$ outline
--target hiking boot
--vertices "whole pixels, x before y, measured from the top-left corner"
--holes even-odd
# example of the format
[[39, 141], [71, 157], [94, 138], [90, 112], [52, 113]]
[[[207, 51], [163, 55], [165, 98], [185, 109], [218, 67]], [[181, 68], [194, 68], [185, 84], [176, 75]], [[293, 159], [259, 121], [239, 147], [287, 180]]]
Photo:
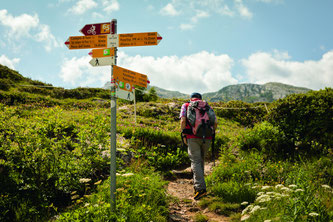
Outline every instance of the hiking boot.
[[194, 199], [197, 200], [198, 200], [204, 196], [206, 196], [207, 193], [205, 189], [203, 190], [197, 191], [195, 194]]

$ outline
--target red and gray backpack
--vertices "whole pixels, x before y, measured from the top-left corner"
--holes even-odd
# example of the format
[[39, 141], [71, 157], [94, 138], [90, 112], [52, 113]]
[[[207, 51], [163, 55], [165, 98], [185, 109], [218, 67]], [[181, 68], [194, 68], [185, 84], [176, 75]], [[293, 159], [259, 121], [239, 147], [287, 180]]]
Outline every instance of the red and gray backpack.
[[216, 117], [214, 112], [212, 108], [210, 107], [206, 101], [200, 100], [196, 100], [194, 101], [190, 101], [187, 110], [187, 120], [192, 130], [193, 135], [205, 139], [206, 137], [210, 137], [212, 136], [214, 132], [213, 128], [215, 121]]

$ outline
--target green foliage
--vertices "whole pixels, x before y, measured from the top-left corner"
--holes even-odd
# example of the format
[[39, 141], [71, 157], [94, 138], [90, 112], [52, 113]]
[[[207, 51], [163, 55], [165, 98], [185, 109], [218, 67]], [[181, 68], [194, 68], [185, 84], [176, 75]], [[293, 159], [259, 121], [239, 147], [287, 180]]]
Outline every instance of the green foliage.
[[18, 82], [24, 80], [24, 77], [18, 73], [18, 72], [8, 68], [9, 67], [4, 66], [0, 64], [0, 79], [8, 79], [14, 82]]
[[236, 121], [245, 126], [252, 126], [256, 123], [260, 122], [264, 117], [267, 113], [267, 112], [263, 103], [254, 103], [252, 104], [241, 101], [230, 101], [226, 103], [224, 103], [220, 102], [210, 106], [216, 107], [216, 106], [221, 108], [219, 108], [214, 109], [214, 110], [217, 116], [222, 117], [220, 118], [225, 118]]
[[111, 212], [110, 205], [110, 199], [109, 194], [110, 190], [109, 179], [104, 182], [103, 185], [98, 187], [98, 192], [89, 197], [81, 204], [76, 206], [74, 210], [61, 214], [57, 221], [114, 221], [123, 222], [150, 221], [154, 221], [167, 222], [167, 200], [164, 191], [165, 183], [159, 175], [149, 170], [145, 170], [140, 172], [123, 174], [123, 176], [119, 176], [117, 180], [117, 190], [116, 194], [117, 198], [116, 203], [116, 208], [115, 212]]
[[0, 90], [7, 91], [12, 87], [13, 82], [9, 79], [0, 79]]
[[269, 115], [269, 121], [275, 126], [279, 127], [284, 133], [287, 139], [292, 142], [294, 146], [306, 153], [323, 153], [327, 152], [327, 148], [333, 147], [333, 89], [327, 87], [326, 89], [317, 91], [312, 91], [306, 94], [300, 94], [289, 96], [284, 99], [276, 101]]
[[294, 154], [294, 150], [292, 145], [288, 141], [288, 140], [284, 134], [278, 127], [274, 127], [271, 123], [265, 121], [255, 125], [254, 128], [249, 128], [245, 131], [241, 133], [238, 139], [237, 145], [238, 145], [240, 149], [248, 151], [256, 150], [262, 153], [271, 158], [287, 158]]
[[194, 217], [194, 221], [197, 222], [205, 222], [209, 221], [209, 218], [205, 215], [201, 213], [196, 213]]
[[[10, 218], [18, 220], [22, 217], [26, 220], [40, 220], [48, 215], [48, 212], [52, 212], [51, 204], [60, 207], [71, 202], [69, 194], [73, 191], [83, 194], [84, 190], [84, 186], [80, 182], [80, 178], [90, 178], [94, 181], [99, 179], [105, 175], [109, 169], [108, 159], [104, 157], [103, 152], [107, 149], [108, 139], [106, 131], [108, 128], [104, 120], [100, 115], [82, 116], [76, 120], [79, 122], [88, 122], [94, 126], [84, 125], [80, 125], [64, 116], [65, 113], [59, 108], [29, 112], [24, 109], [3, 107], [0, 117], [0, 139], [2, 142], [0, 145], [0, 165], [2, 181], [0, 195], [6, 197], [0, 209], [5, 209], [6, 214], [1, 214], [1, 220], [7, 220]], [[32, 209], [35, 210], [30, 213], [26, 213]]]

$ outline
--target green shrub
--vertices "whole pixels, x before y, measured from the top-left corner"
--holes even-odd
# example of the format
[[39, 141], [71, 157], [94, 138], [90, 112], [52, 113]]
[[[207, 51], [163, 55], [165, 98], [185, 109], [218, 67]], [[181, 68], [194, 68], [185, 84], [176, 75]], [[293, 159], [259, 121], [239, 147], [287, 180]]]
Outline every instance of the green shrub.
[[226, 103], [217, 103], [211, 106], [216, 107], [214, 106], [220, 107], [222, 108], [218, 108], [214, 109], [216, 115], [222, 118], [225, 118], [236, 121], [245, 126], [252, 126], [256, 123], [261, 122], [264, 117], [267, 113], [267, 111], [263, 103], [254, 103], [252, 104], [241, 101], [230, 101]]
[[237, 144], [241, 150], [251, 151], [256, 150], [264, 154], [270, 158], [287, 158], [294, 153], [295, 149], [290, 143], [284, 134], [279, 128], [272, 125], [271, 123], [265, 121], [254, 126], [254, 128], [250, 128], [240, 134], [238, 138]]
[[327, 148], [333, 147], [333, 88], [325, 88], [327, 89], [316, 91], [311, 91], [305, 94], [298, 94], [289, 96], [284, 99], [279, 100], [273, 103], [273, 107], [267, 119], [275, 126], [282, 130], [288, 140], [292, 142], [294, 146], [306, 153], [318, 154], [319, 153], [327, 152]]
[[0, 90], [8, 91], [12, 86], [13, 82], [9, 79], [0, 79]]

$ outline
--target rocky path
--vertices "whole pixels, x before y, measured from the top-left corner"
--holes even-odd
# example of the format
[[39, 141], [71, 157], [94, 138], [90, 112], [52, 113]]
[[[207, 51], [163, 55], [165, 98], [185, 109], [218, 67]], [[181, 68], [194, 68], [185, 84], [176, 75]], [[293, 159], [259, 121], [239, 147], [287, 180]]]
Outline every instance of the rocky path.
[[[194, 194], [191, 168], [189, 167], [184, 170], [178, 171], [174, 170], [173, 172], [177, 178], [173, 180], [170, 180], [168, 186], [167, 191], [169, 195], [175, 197], [175, 200], [171, 202], [169, 207], [170, 213], [170, 217], [169, 222], [182, 222], [184, 221], [189, 222], [193, 221], [196, 214], [200, 213], [208, 217], [210, 222], [216, 221], [219, 222], [226, 222], [230, 221], [227, 217], [211, 212], [207, 209], [201, 209], [198, 204], [199, 201], [193, 199]], [[210, 174], [212, 170], [213, 164], [212, 162], [210, 163], [206, 163], [205, 168], [205, 174]]]

